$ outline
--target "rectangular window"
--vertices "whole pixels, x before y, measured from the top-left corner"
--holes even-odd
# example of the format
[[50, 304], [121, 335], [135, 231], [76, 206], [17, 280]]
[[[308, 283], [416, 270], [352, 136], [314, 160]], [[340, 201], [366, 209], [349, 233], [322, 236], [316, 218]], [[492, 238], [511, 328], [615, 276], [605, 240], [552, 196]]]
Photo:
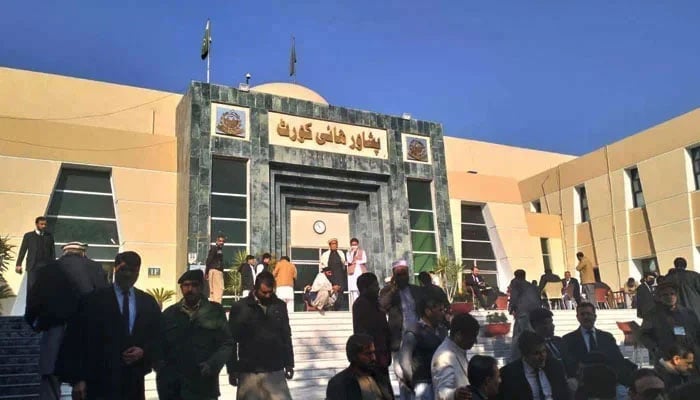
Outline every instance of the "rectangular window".
[[543, 265], [545, 270], [551, 270], [550, 250], [548, 238], [540, 238], [541, 249], [543, 260]]
[[643, 207], [645, 206], [645, 201], [644, 199], [642, 186], [638, 170], [639, 169], [635, 167], [628, 170], [631, 186], [633, 205], [634, 208]]
[[[230, 277], [229, 272], [233, 269], [237, 269], [239, 265], [234, 265], [239, 253], [248, 254], [248, 192], [247, 161], [214, 157], [212, 161], [211, 190], [210, 201], [210, 240], [213, 245], [217, 236], [222, 235], [227, 239], [223, 248], [225, 288], [230, 286]], [[226, 303], [233, 301], [233, 296], [224, 294], [224, 299]]]
[[497, 262], [490, 239], [488, 230], [483, 213], [483, 207], [480, 205], [471, 205], [463, 204], [461, 207], [461, 233], [462, 265], [467, 269], [478, 266], [487, 281], [491, 279], [495, 285], [497, 278]]
[[54, 235], [57, 254], [61, 254], [62, 246], [68, 242], [75, 241], [80, 241], [88, 244], [88, 257], [108, 265], [112, 264], [119, 249], [119, 237], [111, 181], [111, 171], [102, 169], [93, 169], [74, 167], [62, 167], [60, 172], [46, 212], [49, 229]]
[[576, 188], [579, 198], [579, 203], [581, 219], [581, 223], [590, 221], [590, 215], [586, 191], [585, 186], [580, 186]]
[[531, 212], [537, 213], [541, 213], [542, 212], [540, 200], [535, 200], [531, 202]]
[[691, 157], [693, 170], [695, 186], [695, 190], [700, 190], [700, 146], [690, 149], [690, 153]]
[[407, 180], [407, 187], [409, 206], [410, 227], [414, 269], [415, 273], [434, 270], [437, 263], [438, 252], [432, 198], [431, 182], [414, 180]]

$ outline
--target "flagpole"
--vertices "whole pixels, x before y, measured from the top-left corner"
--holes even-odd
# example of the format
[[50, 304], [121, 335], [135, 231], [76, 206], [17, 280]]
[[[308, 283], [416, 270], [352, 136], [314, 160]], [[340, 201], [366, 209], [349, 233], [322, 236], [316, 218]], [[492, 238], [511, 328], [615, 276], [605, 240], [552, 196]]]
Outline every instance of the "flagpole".
[[211, 46], [210, 46], [208, 55], [207, 56], [206, 78], [206, 82], [209, 83], [210, 83], [210, 64], [211, 50]]

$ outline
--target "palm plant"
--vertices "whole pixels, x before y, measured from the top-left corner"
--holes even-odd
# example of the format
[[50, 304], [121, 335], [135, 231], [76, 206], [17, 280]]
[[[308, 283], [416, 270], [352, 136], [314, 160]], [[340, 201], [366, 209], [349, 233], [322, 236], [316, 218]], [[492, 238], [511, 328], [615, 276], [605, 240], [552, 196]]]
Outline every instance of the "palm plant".
[[[14, 260], [14, 252], [13, 250], [15, 246], [9, 243], [9, 237], [5, 236], [6, 237], [0, 237], [0, 300], [8, 298], [15, 297], [15, 295], [8, 283], [4, 280], [3, 274], [7, 271], [9, 263]], [[0, 313], [2, 310], [2, 304], [0, 301]]]
[[175, 291], [163, 288], [157, 288], [153, 289], [146, 289], [147, 293], [151, 295], [155, 299], [161, 310], [163, 309], [163, 304], [171, 299], [176, 295]]
[[435, 272], [439, 276], [449, 300], [451, 302], [455, 301], [462, 290], [462, 266], [454, 261], [449, 259], [447, 256], [441, 256], [438, 260]]
[[241, 276], [238, 270], [238, 266], [242, 265], [245, 261], [247, 254], [245, 251], [238, 251], [234, 256], [233, 260], [233, 264], [227, 274], [225, 281], [224, 289], [224, 293], [227, 295], [239, 296], [241, 293]]
[[14, 260], [13, 256], [14, 252], [13, 250], [16, 246], [9, 244], [9, 236], [4, 237], [0, 237], [0, 278], [7, 271], [9, 262]]

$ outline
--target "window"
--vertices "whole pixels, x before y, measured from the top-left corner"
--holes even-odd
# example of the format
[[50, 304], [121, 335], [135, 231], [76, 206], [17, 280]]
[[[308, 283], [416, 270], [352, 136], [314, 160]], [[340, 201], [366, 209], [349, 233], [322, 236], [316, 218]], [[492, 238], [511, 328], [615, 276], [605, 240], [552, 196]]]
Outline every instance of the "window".
[[407, 187], [409, 206], [410, 230], [412, 247], [414, 271], [416, 273], [424, 271], [433, 271], [437, 263], [438, 252], [437, 248], [436, 233], [432, 200], [431, 182], [425, 181], [407, 180]]
[[700, 146], [690, 149], [690, 151], [695, 185], [695, 190], [700, 190]]
[[548, 238], [540, 238], [541, 249], [543, 260], [543, 265], [545, 270], [551, 270], [550, 248]]
[[638, 168], [634, 167], [634, 168], [629, 169], [629, 174], [631, 186], [632, 193], [633, 207], [636, 208], [645, 206], [645, 202], [643, 194], [642, 186], [641, 181], [639, 175]]
[[580, 211], [581, 223], [590, 221], [590, 216], [586, 191], [585, 186], [580, 186], [576, 188], [578, 194]]
[[61, 254], [63, 245], [72, 241], [80, 241], [88, 244], [88, 256], [101, 263], [107, 271], [111, 271], [115, 257], [119, 250], [119, 237], [111, 181], [111, 173], [107, 170], [98, 170], [64, 167], [60, 172], [47, 211], [47, 217], [49, 228], [53, 233], [56, 246], [56, 254]]
[[238, 252], [247, 253], [248, 232], [247, 187], [247, 161], [219, 158], [213, 158], [212, 165], [210, 240], [213, 245], [217, 236], [222, 234], [227, 239], [224, 248], [224, 261], [226, 265], [230, 265]]
[[496, 274], [497, 268], [497, 263], [483, 214], [482, 206], [478, 205], [469, 205], [463, 204], [461, 207], [461, 237], [462, 265], [466, 268], [470, 269], [474, 266], [478, 266], [483, 274]]
[[531, 202], [531, 212], [537, 213], [541, 213], [542, 211], [541, 207], [541, 203], [539, 200], [535, 200]]
[[658, 262], [656, 257], [651, 257], [647, 258], [633, 260], [635, 265], [640, 272], [643, 277], [645, 274], [658, 271]]

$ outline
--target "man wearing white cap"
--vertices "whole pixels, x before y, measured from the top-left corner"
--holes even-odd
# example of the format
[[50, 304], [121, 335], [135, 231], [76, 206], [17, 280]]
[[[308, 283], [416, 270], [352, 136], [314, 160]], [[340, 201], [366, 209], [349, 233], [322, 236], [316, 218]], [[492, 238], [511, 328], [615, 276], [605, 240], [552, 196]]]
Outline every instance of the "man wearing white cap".
[[[100, 264], [86, 257], [87, 244], [79, 242], [71, 242], [62, 246], [63, 254], [60, 258], [38, 270], [36, 282], [27, 303], [26, 321], [37, 331], [42, 332], [40, 343], [40, 356], [39, 365], [41, 378], [40, 389], [40, 399], [60, 399], [60, 383], [57, 375], [60, 375], [62, 362], [59, 358], [59, 352], [64, 336], [66, 323], [76, 315], [80, 299], [96, 289], [108, 286], [107, 277]], [[61, 354], [60, 359], [71, 356], [67, 354]]]
[[[394, 368], [396, 374], [400, 381], [402, 380], [402, 372], [397, 359], [397, 353], [400, 349], [402, 337], [405, 330], [416, 325], [418, 318], [416, 311], [416, 305], [423, 296], [424, 290], [420, 287], [409, 283], [409, 269], [407, 261], [403, 260], [397, 260], [392, 265], [393, 276], [391, 282], [379, 291], [379, 305], [381, 310], [387, 313], [391, 339], [390, 341]], [[401, 399], [406, 398], [403, 393]], [[401, 393], [405, 392], [402, 387]]]

